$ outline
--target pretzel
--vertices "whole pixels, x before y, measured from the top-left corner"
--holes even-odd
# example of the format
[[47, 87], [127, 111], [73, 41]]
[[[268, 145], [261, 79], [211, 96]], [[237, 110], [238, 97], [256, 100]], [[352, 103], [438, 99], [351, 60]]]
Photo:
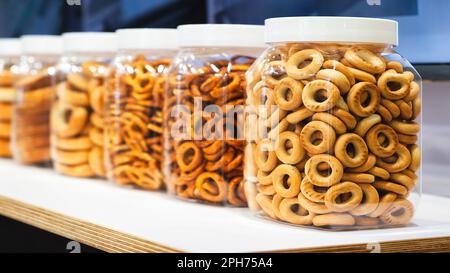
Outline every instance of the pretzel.
[[248, 73], [248, 97], [245, 102], [252, 107], [249, 117], [246, 121], [252, 137], [247, 141], [244, 179], [256, 189], [260, 207], [252, 206], [271, 218], [293, 224], [330, 228], [351, 226], [366, 227], [376, 227], [409, 224], [414, 211], [411, 203], [401, 202], [395, 207], [396, 200], [406, 200], [415, 190], [421, 163], [421, 153], [418, 145], [420, 126], [415, 120], [421, 115], [421, 84], [415, 80], [416, 75], [403, 65], [403, 61], [391, 60], [390, 55], [382, 55], [383, 48], [379, 46], [306, 43], [289, 43], [284, 45], [276, 44]]

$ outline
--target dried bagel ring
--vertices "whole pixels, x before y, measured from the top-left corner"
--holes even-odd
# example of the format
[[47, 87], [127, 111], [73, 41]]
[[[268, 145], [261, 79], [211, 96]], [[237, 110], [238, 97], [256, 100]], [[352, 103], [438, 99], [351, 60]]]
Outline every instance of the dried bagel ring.
[[414, 207], [411, 202], [405, 199], [396, 199], [393, 203], [380, 217], [381, 221], [386, 224], [393, 225], [404, 225], [410, 223], [411, 220], [414, 214]]
[[311, 183], [307, 176], [305, 176], [302, 181], [301, 186], [301, 191], [304, 197], [308, 199], [313, 202], [320, 203], [324, 203], [325, 194], [327, 189], [328, 188], [321, 188], [316, 186]]
[[[412, 104], [410, 103], [408, 103], [402, 100], [397, 100], [399, 101], [395, 101], [395, 103], [398, 107], [400, 110], [401, 118], [405, 120], [410, 120], [412, 117], [413, 113]], [[394, 116], [393, 116], [394, 118], [396, 117]]]
[[[366, 82], [361, 82], [354, 85], [350, 90], [347, 97], [347, 103], [352, 113], [353, 113], [360, 117], [367, 117], [373, 114], [377, 111], [381, 99], [377, 88], [374, 84]], [[369, 103], [365, 102], [363, 105], [361, 98], [364, 94], [368, 94]]]
[[402, 144], [407, 145], [412, 145], [417, 143], [418, 141], [418, 136], [416, 135], [407, 135], [398, 133], [399, 142]]
[[390, 123], [390, 124], [395, 130], [396, 131], [402, 134], [409, 135], [417, 135], [420, 131], [420, 125], [415, 122], [404, 122], [396, 120], [395, 120]]
[[316, 74], [316, 78], [322, 80], [329, 81], [331, 82], [338, 87], [340, 91], [343, 95], [347, 93], [350, 89], [351, 85], [348, 79], [344, 74], [337, 70], [329, 69], [322, 69]]
[[337, 134], [343, 134], [346, 132], [347, 128], [345, 124], [345, 123], [335, 116], [331, 114], [324, 112], [320, 112], [322, 113], [315, 113], [312, 118], [313, 121], [320, 121], [324, 122], [328, 124], [334, 128]]
[[258, 205], [260, 206], [264, 213], [266, 213], [270, 218], [274, 219], [278, 219], [274, 212], [274, 210], [272, 204], [273, 201], [271, 197], [269, 196], [264, 195], [260, 193], [258, 193], [255, 199]]
[[400, 108], [398, 104], [397, 103], [392, 101], [393, 100], [381, 99], [381, 103], [391, 114], [393, 118], [398, 118], [401, 114], [402, 113]]
[[392, 192], [389, 192], [380, 197], [380, 200], [376, 210], [369, 214], [369, 217], [371, 217], [375, 218], [381, 216], [393, 203], [397, 198], [397, 194], [396, 194]]
[[76, 177], [87, 178], [95, 176], [95, 174], [87, 163], [85, 164], [73, 166], [61, 164], [57, 162], [54, 162], [54, 167], [57, 172], [68, 176]]
[[[287, 131], [280, 134], [277, 143], [276, 155], [280, 161], [286, 164], [290, 164], [294, 165], [298, 163], [303, 159], [305, 155], [305, 151], [301, 143], [300, 136], [294, 132]], [[288, 151], [286, 145], [289, 141], [291, 147]]]
[[182, 144], [177, 148], [176, 159], [179, 167], [182, 171], [187, 172], [191, 171], [197, 168], [201, 163], [203, 159], [202, 158], [202, 154], [200, 149], [192, 142], [186, 142]]
[[357, 121], [355, 117], [349, 112], [338, 108], [335, 108], [330, 112], [344, 122], [348, 129], [354, 129], [357, 125]]
[[[360, 166], [364, 164], [368, 159], [369, 153], [367, 146], [365, 142], [359, 135], [352, 133], [347, 133], [349, 134], [344, 134], [339, 137], [336, 141], [334, 151], [335, 151], [335, 155], [341, 162], [344, 167], [355, 168]], [[352, 148], [352, 154], [348, 153], [350, 148]]]
[[367, 82], [371, 83], [376, 84], [377, 82], [376, 78], [371, 74], [361, 70], [350, 67], [348, 67], [348, 68], [353, 75], [356, 80], [362, 82]]
[[238, 207], [242, 207], [246, 205], [247, 201], [246, 197], [245, 196], [243, 186], [244, 188], [244, 184], [241, 177], [237, 177], [233, 179], [232, 179], [229, 184], [228, 186], [227, 197], [228, 202], [232, 205]]
[[395, 70], [398, 73], [402, 73], [404, 72], [403, 65], [399, 62], [395, 61], [391, 61], [387, 63], [386, 68], [386, 69], [390, 70], [391, 69]]
[[[335, 212], [346, 212], [350, 211], [359, 206], [363, 198], [363, 191], [359, 185], [351, 182], [343, 182], [333, 186], [329, 188], [325, 195], [325, 205], [331, 210]], [[339, 203], [337, 199], [343, 196], [345, 194], [349, 194], [350, 196], [348, 199], [343, 201], [342, 197]]]
[[387, 162], [382, 158], [378, 158], [377, 161], [377, 166], [382, 168], [386, 170], [391, 173], [395, 173], [400, 172], [408, 168], [411, 163], [411, 155], [409, 151], [404, 145], [400, 144], [399, 144], [395, 152], [395, 157], [393, 162]]
[[382, 59], [378, 56], [370, 51], [366, 49], [350, 49], [346, 51], [344, 58], [357, 68], [373, 74], [377, 74], [381, 73], [386, 70], [386, 65]]
[[[286, 64], [286, 72], [288, 75], [290, 77], [297, 80], [302, 80], [310, 78], [318, 72], [322, 66], [324, 59], [322, 55], [319, 51], [312, 49], [306, 49], [301, 51], [297, 52], [291, 56], [289, 58]], [[299, 68], [303, 63], [310, 60], [311, 62], [303, 68]]]
[[53, 155], [55, 161], [61, 164], [68, 165], [78, 165], [88, 163], [89, 159], [89, 152], [88, 150], [80, 151], [68, 151], [56, 150]]
[[346, 76], [350, 84], [350, 85], [354, 85], [356, 81], [355, 82], [355, 78], [351, 71], [348, 68], [348, 67], [338, 61], [334, 60], [328, 60], [324, 62], [323, 67], [324, 68], [328, 69], [332, 69], [340, 72]]
[[381, 75], [378, 80], [377, 84], [382, 96], [387, 99], [392, 100], [398, 100], [403, 98], [409, 94], [410, 90], [410, 80], [403, 74], [399, 74], [392, 70], [388, 70]]
[[302, 225], [312, 225], [312, 220], [315, 216], [315, 214], [308, 211], [299, 204], [298, 198], [286, 198], [281, 201], [279, 208], [281, 216], [281, 219], [285, 221], [293, 224]]
[[333, 212], [323, 203], [319, 203], [313, 202], [308, 199], [300, 192], [298, 196], [298, 201], [300, 205], [308, 211], [312, 213], [321, 214], [325, 214]]
[[373, 175], [364, 173], [344, 173], [342, 179], [343, 181], [347, 181], [356, 183], [360, 184], [367, 183], [372, 183], [375, 181], [375, 177]]
[[82, 132], [86, 125], [88, 120], [88, 111], [83, 107], [73, 107], [65, 106], [63, 107], [56, 107], [57, 110], [53, 113], [52, 117], [52, 122], [54, 122], [56, 133], [59, 137], [67, 138], [68, 137], [73, 137], [77, 135]]
[[418, 145], [414, 144], [409, 148], [411, 156], [411, 162], [408, 168], [414, 172], [418, 171], [420, 167], [421, 163], [421, 153], [420, 149]]
[[[304, 88], [302, 94], [303, 103], [305, 107], [314, 112], [321, 112], [326, 111], [331, 109], [338, 103], [340, 96], [340, 92], [338, 88], [332, 83], [327, 81], [321, 80], [314, 80], [307, 84]], [[318, 91], [324, 93], [325, 99], [320, 101], [317, 98]]]
[[[289, 198], [297, 196], [300, 191], [300, 184], [302, 179], [301, 174], [298, 169], [291, 165], [284, 164], [278, 166], [271, 174], [272, 179], [275, 190], [279, 195], [285, 198]], [[287, 180], [284, 178], [288, 177]]]
[[401, 185], [405, 186], [408, 190], [408, 191], [412, 191], [414, 189], [415, 185], [415, 179], [412, 178], [405, 174], [399, 173], [395, 173], [390, 175], [390, 180]]
[[422, 106], [421, 99], [422, 98], [418, 97], [414, 99], [412, 103], [412, 110], [413, 112], [411, 118], [413, 120], [417, 119], [420, 115], [422, 110]]
[[52, 140], [56, 148], [63, 150], [70, 151], [87, 150], [92, 148], [92, 143], [89, 137], [83, 136], [85, 137], [69, 138], [60, 138], [55, 136]]
[[374, 218], [362, 216], [360, 217], [354, 217], [355, 219], [355, 224], [356, 226], [371, 227], [375, 227], [379, 225], [380, 224], [380, 220], [378, 218]]
[[275, 96], [275, 102], [281, 109], [289, 111], [298, 108], [302, 103], [302, 92], [304, 87], [302, 83], [295, 80], [291, 78], [285, 78], [280, 81], [277, 85], [274, 90]]
[[268, 196], [272, 196], [276, 194], [276, 191], [273, 185], [268, 185], [258, 184], [257, 187], [258, 192]]
[[419, 97], [420, 89], [420, 85], [417, 83], [413, 81], [410, 84], [410, 90], [408, 95], [403, 98], [404, 101], [406, 102], [410, 102]]
[[375, 211], [378, 206], [379, 202], [379, 195], [376, 189], [376, 188], [371, 185], [367, 184], [362, 184], [358, 185], [360, 186], [363, 192], [363, 199], [360, 205], [350, 211], [351, 214], [357, 216], [369, 215], [371, 213]]
[[104, 177], [106, 176], [106, 172], [105, 168], [104, 161], [103, 149], [99, 147], [94, 147], [89, 153], [88, 159], [89, 165], [91, 169], [96, 175], [100, 177]]
[[374, 114], [359, 121], [358, 124], [355, 129], [355, 133], [362, 137], [364, 137], [369, 130], [374, 126], [382, 122], [382, 120], [380, 116], [376, 114]]
[[205, 172], [198, 176], [195, 183], [195, 187], [198, 192], [199, 198], [206, 201], [213, 203], [219, 203], [224, 201], [226, 197], [227, 188], [227, 184], [222, 176], [216, 173], [209, 172]]
[[391, 174], [389, 172], [382, 168], [374, 166], [374, 167], [369, 170], [368, 169], [368, 174], [369, 173], [384, 180], [388, 180], [390, 178]]
[[[339, 160], [331, 155], [322, 154], [320, 155], [316, 155], [310, 158], [307, 162], [305, 166], [305, 172], [312, 184], [321, 187], [329, 187], [334, 185], [340, 182], [342, 178], [343, 174], [343, 166]], [[322, 163], [328, 164], [330, 168], [328, 172], [328, 176], [324, 176], [319, 172], [318, 167]]]
[[[399, 143], [398, 137], [396, 133], [390, 126], [382, 124], [378, 124], [370, 129], [366, 135], [366, 142], [368, 147], [372, 153], [379, 157], [385, 158], [393, 155], [396, 151], [397, 147]], [[384, 135], [385, 139], [384, 142], [380, 144], [379, 137]]]
[[287, 121], [292, 124], [296, 124], [310, 117], [315, 113], [307, 108], [301, 108], [301, 109], [288, 115], [286, 118]]
[[258, 143], [256, 149], [255, 154], [256, 152], [256, 163], [259, 169], [265, 172], [270, 172], [275, 169], [278, 163], [278, 159], [273, 147], [274, 145], [271, 140], [266, 139], [268, 140], [263, 140]]
[[327, 227], [351, 226], [355, 225], [355, 218], [349, 214], [341, 213], [332, 213], [328, 214], [318, 215], [313, 218], [313, 225], [317, 227]]
[[276, 217], [275, 219], [282, 219], [282, 216], [280, 210], [280, 205], [284, 198], [278, 194], [274, 194], [272, 200], [272, 207], [273, 213], [274, 213]]
[[[336, 140], [336, 134], [333, 128], [329, 125], [321, 121], [311, 121], [303, 128], [300, 134], [302, 143], [305, 150], [314, 155], [319, 154], [330, 152], [333, 148]], [[313, 137], [314, 139], [315, 134], [319, 134], [321, 137], [321, 142], [318, 144], [315, 143]]]
[[372, 184], [377, 190], [381, 191], [392, 192], [402, 196], [406, 196], [408, 194], [408, 190], [405, 186], [395, 183], [387, 181], [377, 181]]
[[257, 175], [257, 180], [260, 184], [267, 185], [273, 184], [272, 183], [271, 172], [265, 172], [261, 170], [258, 170]]

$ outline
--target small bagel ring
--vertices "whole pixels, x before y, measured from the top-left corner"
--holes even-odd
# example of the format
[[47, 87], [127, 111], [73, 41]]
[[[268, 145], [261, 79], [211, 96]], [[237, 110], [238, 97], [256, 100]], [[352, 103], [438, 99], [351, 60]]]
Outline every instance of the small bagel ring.
[[298, 198], [299, 204], [304, 208], [310, 212], [318, 214], [325, 214], [333, 212], [325, 205], [326, 204], [313, 202], [309, 200], [301, 193], [299, 193]]
[[273, 145], [271, 140], [266, 139], [266, 140], [261, 141], [257, 144], [256, 151], [256, 162], [259, 169], [265, 172], [270, 172], [275, 169], [275, 168], [278, 164], [278, 159], [276, 154], [273, 148]]
[[355, 133], [362, 137], [364, 137], [369, 130], [374, 126], [377, 124], [382, 122], [382, 118], [379, 115], [375, 114], [374, 114], [359, 121], [359, 122], [356, 128], [355, 129]]
[[[399, 74], [392, 70], [388, 70], [381, 75], [378, 80], [377, 84], [382, 96], [387, 99], [394, 100], [398, 100], [403, 98], [409, 94], [410, 90], [410, 82], [408, 78], [403, 74]], [[394, 85], [396, 89], [392, 90], [390, 86]]]
[[[350, 90], [347, 97], [347, 103], [352, 113], [356, 114], [358, 116], [363, 117], [367, 117], [375, 113], [377, 110], [381, 100], [378, 89], [374, 84], [366, 82], [361, 82], [354, 85]], [[369, 102], [366, 107], [362, 103], [361, 96], [362, 98], [363, 94], [369, 94]]]
[[[305, 155], [305, 151], [301, 143], [300, 136], [292, 131], [287, 131], [280, 134], [277, 143], [276, 155], [280, 161], [286, 164], [290, 164], [294, 165], [298, 163], [303, 159]], [[289, 141], [292, 146], [288, 151], [285, 143]]]
[[421, 162], [421, 153], [420, 149], [418, 145], [414, 144], [415, 145], [411, 145], [410, 150], [411, 158], [411, 162], [408, 168], [413, 171], [415, 172], [420, 168]]
[[[343, 170], [344, 168], [340, 161], [336, 158], [330, 155], [323, 154], [321, 155], [316, 155], [310, 158], [307, 162], [305, 166], [305, 172], [312, 184], [321, 187], [329, 187], [334, 185], [340, 182], [342, 178], [343, 174]], [[325, 163], [330, 166], [330, 170], [328, 171], [329, 175], [326, 177], [319, 173], [318, 167], [321, 163]]]
[[372, 184], [377, 190], [382, 191], [392, 192], [402, 196], [406, 196], [408, 194], [408, 190], [405, 186], [391, 182], [385, 181], [377, 181]]
[[273, 201], [271, 197], [260, 193], [258, 193], [255, 199], [258, 205], [260, 206], [264, 213], [266, 213], [270, 218], [274, 219], [278, 219], [274, 212], [272, 201]]
[[317, 227], [322, 227], [327, 226], [331, 227], [336, 226], [351, 226], [355, 225], [355, 218], [349, 214], [341, 213], [332, 213], [328, 214], [318, 215], [313, 218], [313, 225]]
[[353, 215], [358, 216], [360, 216], [367, 215], [375, 211], [378, 206], [379, 202], [379, 195], [376, 189], [376, 188], [371, 185], [365, 184], [361, 184], [359, 185], [363, 191], [364, 197], [362, 202], [359, 206], [349, 212]]
[[[305, 150], [312, 154], [312, 155], [325, 153], [329, 152], [333, 149], [336, 139], [336, 134], [333, 128], [329, 125], [321, 121], [311, 121], [303, 128], [300, 134], [302, 143]], [[320, 131], [321, 137], [321, 142], [317, 145], [315, 145], [314, 140], [314, 135]]]
[[[288, 75], [290, 77], [297, 80], [302, 80], [310, 78], [318, 72], [322, 66], [324, 59], [322, 55], [319, 51], [312, 49], [305, 49], [307, 50], [302, 50], [290, 56], [286, 64], [286, 72]], [[298, 67], [307, 60], [311, 60], [310, 64], [302, 68]]]
[[348, 61], [354, 66], [360, 69], [373, 74], [377, 74], [381, 73], [386, 70], [386, 65], [383, 60], [372, 52], [366, 49], [350, 49], [345, 52], [344, 58]]
[[373, 217], [374, 218], [378, 217], [384, 213], [392, 204], [397, 198], [397, 194], [390, 192], [389, 192], [382, 196], [381, 197], [379, 203], [376, 209], [376, 210], [369, 214], [369, 217]]
[[375, 181], [375, 177], [373, 175], [364, 173], [344, 173], [342, 179], [343, 180], [361, 184], [366, 183], [372, 183]]
[[391, 225], [404, 225], [409, 223], [413, 217], [414, 213], [414, 208], [411, 202], [405, 199], [396, 199], [393, 203], [380, 217], [383, 223]]
[[[193, 171], [195, 169], [200, 165], [203, 159], [202, 156], [201, 150], [192, 142], [186, 142], [182, 144], [177, 148], [176, 159], [179, 167], [182, 171], [187, 172]], [[193, 152], [191, 158], [188, 157], [189, 153], [188, 154], [189, 150]], [[186, 161], [189, 160], [188, 162]]]
[[[364, 164], [368, 159], [369, 153], [367, 146], [365, 142], [359, 135], [352, 133], [347, 133], [349, 134], [344, 134], [339, 137], [336, 142], [335, 147], [335, 155], [341, 162], [344, 167], [355, 168], [360, 166]], [[349, 154], [348, 150], [350, 144], [353, 149], [353, 155]]]
[[370, 154], [367, 159], [365, 163], [359, 167], [355, 168], [348, 169], [349, 172], [356, 173], [363, 173], [368, 171], [376, 165], [376, 156], [375, 156], [372, 154]]
[[390, 126], [395, 129], [395, 131], [399, 132], [399, 133], [407, 135], [417, 135], [420, 131], [420, 126], [418, 123], [414, 122], [403, 122], [396, 120], [391, 122], [390, 121]]
[[[331, 109], [338, 103], [340, 96], [340, 92], [338, 88], [332, 83], [327, 81], [321, 80], [314, 80], [309, 83], [304, 87], [302, 95], [303, 105], [304, 103], [305, 107], [314, 112], [323, 112]], [[317, 101], [317, 95], [318, 91], [323, 92], [325, 89], [325, 93], [326, 99], [322, 101]]]
[[[304, 87], [302, 83], [295, 80], [291, 78], [285, 78], [280, 81], [277, 85], [274, 90], [275, 94], [275, 101], [279, 107], [283, 110], [287, 110], [288, 111], [293, 110], [301, 106], [302, 102], [302, 92]], [[289, 98], [287, 95], [289, 90], [291, 94], [290, 94]]]
[[323, 68], [330, 69], [332, 69], [340, 72], [346, 76], [350, 84], [350, 85], [354, 85], [356, 81], [355, 82], [355, 78], [351, 71], [348, 68], [348, 67], [338, 61], [334, 60], [328, 60], [323, 64]]
[[[291, 198], [297, 196], [300, 191], [301, 175], [297, 168], [291, 165], [284, 164], [279, 166], [272, 172], [271, 176], [273, 181], [273, 185], [277, 193], [281, 196], [285, 198]], [[285, 181], [285, 177], [288, 177], [286, 184]], [[286, 189], [285, 184], [289, 185]]]
[[[218, 203], [223, 202], [226, 198], [227, 187], [227, 183], [224, 181], [223, 177], [215, 173], [206, 172], [197, 177], [195, 184], [199, 194], [199, 197], [203, 200], [214, 203]], [[214, 184], [209, 184], [212, 182]]]
[[397, 157], [394, 162], [387, 162], [380, 158], [377, 159], [377, 166], [382, 168], [386, 170], [391, 173], [394, 173], [401, 172], [409, 167], [408, 166], [411, 164], [411, 155], [409, 151], [404, 145], [400, 144], [397, 147], [395, 154], [397, 155]]
[[316, 74], [316, 78], [319, 79], [332, 82], [334, 84], [339, 88], [340, 92], [344, 95], [349, 91], [351, 86], [349, 81], [347, 77], [342, 73], [339, 71], [331, 69], [322, 69]]
[[[312, 221], [315, 216], [315, 214], [308, 211], [299, 204], [298, 198], [286, 198], [280, 202], [279, 208], [281, 216], [281, 219], [285, 221], [293, 224], [302, 225], [311, 225]], [[298, 206], [295, 212], [293, 209], [294, 206]]]
[[320, 203], [324, 203], [325, 194], [326, 192], [326, 188], [323, 188], [317, 189], [318, 187], [312, 184], [308, 178], [309, 177], [305, 176], [302, 181], [301, 186], [301, 191], [304, 196], [308, 199], [313, 202]]
[[[396, 133], [390, 126], [382, 124], [378, 124], [369, 130], [366, 136], [366, 142], [371, 152], [377, 156], [384, 158], [392, 156], [395, 152], [399, 143], [398, 137]], [[379, 139], [380, 135], [385, 137], [384, 143], [380, 143]], [[387, 145], [384, 144], [387, 142]]]
[[337, 134], [343, 134], [346, 132], [347, 128], [345, 124], [345, 123], [335, 116], [331, 114], [324, 112], [320, 112], [322, 113], [315, 113], [312, 118], [313, 121], [320, 121], [324, 122], [328, 124], [334, 128]]
[[[363, 192], [360, 186], [354, 183], [350, 182], [343, 182], [333, 186], [329, 188], [325, 195], [325, 205], [331, 210], [335, 212], [347, 212], [354, 209], [359, 206], [363, 198]], [[351, 193], [351, 197], [347, 200], [339, 202], [337, 200], [341, 195]]]

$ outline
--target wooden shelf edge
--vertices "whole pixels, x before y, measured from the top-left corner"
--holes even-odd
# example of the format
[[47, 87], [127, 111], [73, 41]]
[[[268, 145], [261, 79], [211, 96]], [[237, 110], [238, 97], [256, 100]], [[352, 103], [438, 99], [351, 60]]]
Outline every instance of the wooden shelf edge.
[[[6, 197], [0, 196], [0, 214], [4, 216], [15, 220], [58, 235], [110, 253], [180, 253], [184, 251], [161, 245], [132, 235], [120, 232], [58, 213], [31, 205]], [[402, 252], [450, 252], [450, 237], [442, 237], [438, 238], [420, 239], [402, 241], [384, 242], [380, 242], [378, 250], [383, 253]], [[271, 251], [271, 253], [331, 253], [365, 253], [372, 252], [374, 248], [368, 247], [368, 244], [356, 244], [354, 245], [348, 245], [312, 248]]]

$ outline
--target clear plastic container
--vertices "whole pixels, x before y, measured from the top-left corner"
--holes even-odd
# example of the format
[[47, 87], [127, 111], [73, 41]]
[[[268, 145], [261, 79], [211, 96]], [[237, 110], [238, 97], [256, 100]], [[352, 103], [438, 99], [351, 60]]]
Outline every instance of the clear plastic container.
[[54, 92], [57, 71], [56, 66], [62, 52], [62, 42], [59, 36], [31, 35], [21, 37], [23, 55], [21, 58], [19, 70], [20, 78], [15, 84], [15, 88], [17, 93], [13, 109], [12, 128], [12, 145], [13, 157], [17, 162], [27, 165], [47, 165], [51, 162], [50, 151], [50, 113]]
[[59, 83], [56, 88], [56, 94], [52, 109], [52, 157], [55, 170], [62, 174], [77, 177], [106, 177], [103, 148], [104, 144], [104, 109], [105, 81], [110, 63], [115, 55], [117, 47], [115, 33], [86, 33], [67, 33], [63, 35], [64, 52], [59, 64]]
[[421, 93], [421, 78], [407, 60], [394, 51], [397, 41], [397, 22], [388, 20], [359, 18], [327, 17], [291, 17], [266, 20], [266, 41], [272, 45], [248, 72], [247, 104], [249, 108], [247, 119], [249, 134], [247, 139], [245, 185], [246, 192], [252, 209], [269, 218], [291, 224], [334, 230], [376, 228], [407, 225], [411, 223], [421, 192], [420, 164], [421, 158], [420, 133]]
[[160, 190], [164, 186], [161, 168], [162, 162], [162, 122], [163, 116], [162, 112], [165, 81], [165, 74], [177, 51], [177, 38], [175, 29], [125, 29], [117, 31], [119, 46], [119, 52], [112, 67], [108, 82], [106, 101], [106, 145], [107, 175], [110, 180], [118, 184], [135, 186], [147, 190]]
[[181, 49], [169, 71], [169, 78], [166, 90], [164, 113], [164, 172], [168, 191], [183, 199], [195, 200], [212, 204], [238, 206], [246, 206], [247, 204], [243, 188], [243, 160], [245, 139], [243, 135], [243, 126], [244, 117], [242, 113], [245, 102], [245, 73], [265, 48], [263, 40], [263, 27], [247, 25], [185, 25], [178, 28]]
[[19, 71], [18, 67], [21, 51], [21, 47], [20, 40], [16, 39], [0, 39], [0, 157], [4, 157], [8, 158], [12, 157], [10, 138], [11, 134], [11, 122], [13, 111], [12, 109], [15, 98], [14, 82], [17, 80]]

